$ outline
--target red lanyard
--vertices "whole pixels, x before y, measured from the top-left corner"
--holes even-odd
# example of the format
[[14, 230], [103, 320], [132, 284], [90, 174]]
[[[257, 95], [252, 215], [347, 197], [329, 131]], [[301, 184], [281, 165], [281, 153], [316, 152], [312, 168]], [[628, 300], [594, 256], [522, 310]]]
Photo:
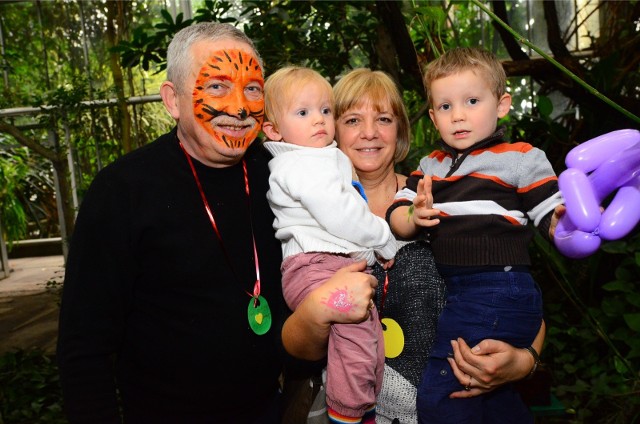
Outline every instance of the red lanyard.
[[[385, 302], [388, 292], [389, 279], [387, 270], [384, 270], [385, 276], [380, 304], [380, 307], [378, 308], [379, 318], [381, 321], [383, 318], [383, 311]], [[397, 193], [399, 188], [399, 184], [397, 176], [395, 176], [395, 180], [396, 184], [395, 192]]]
[[383, 286], [381, 299], [380, 303], [380, 307], [378, 309], [379, 319], [382, 320], [383, 318], [383, 311], [386, 298], [388, 293], [388, 289], [389, 281], [388, 273], [385, 269], [385, 278]]
[[[228, 253], [225, 247], [220, 233], [215, 220], [214, 215], [210, 207], [204, 192], [199, 178], [191, 158], [182, 145], [181, 141], [179, 141], [179, 145], [185, 156], [188, 162], [195, 180], [204, 205], [205, 210], [212, 225], [214, 231], [219, 241], [229, 266], [234, 274], [235, 275]], [[254, 307], [256, 307], [259, 295], [260, 295], [260, 277], [258, 256], [251, 217], [251, 211], [250, 192], [246, 162], [243, 157], [242, 161], [245, 187], [250, 217], [250, 228], [251, 228], [255, 267], [256, 275], [256, 279], [253, 290], [253, 295], [247, 291], [243, 289], [248, 295], [254, 299]]]

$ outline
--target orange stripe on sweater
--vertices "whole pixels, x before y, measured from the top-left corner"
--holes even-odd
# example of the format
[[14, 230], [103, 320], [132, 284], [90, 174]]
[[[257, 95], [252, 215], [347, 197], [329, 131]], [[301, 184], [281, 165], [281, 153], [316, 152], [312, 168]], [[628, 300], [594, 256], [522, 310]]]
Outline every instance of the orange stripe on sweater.
[[503, 217], [504, 218], [512, 224], [514, 225], [521, 226], [522, 224], [514, 218], [510, 216], [502, 215]]
[[537, 181], [534, 183], [528, 186], [520, 188], [516, 191], [519, 193], [525, 193], [530, 191], [547, 183], [559, 179], [555, 176], [551, 176], [553, 177], [548, 177], [544, 179]]
[[475, 151], [470, 154], [473, 156], [478, 155], [487, 152], [497, 153], [516, 152], [521, 152], [526, 153], [533, 149], [533, 146], [527, 143], [523, 142], [517, 142], [513, 143], [502, 143], [488, 148]]
[[492, 175], [488, 175], [479, 173], [471, 173], [471, 174], [460, 176], [453, 176], [445, 178], [436, 177], [436, 176], [432, 177], [433, 181], [444, 181], [453, 182], [465, 177], [469, 177], [481, 179], [488, 180], [505, 187], [513, 188], [513, 186], [504, 182], [504, 181], [497, 177]]

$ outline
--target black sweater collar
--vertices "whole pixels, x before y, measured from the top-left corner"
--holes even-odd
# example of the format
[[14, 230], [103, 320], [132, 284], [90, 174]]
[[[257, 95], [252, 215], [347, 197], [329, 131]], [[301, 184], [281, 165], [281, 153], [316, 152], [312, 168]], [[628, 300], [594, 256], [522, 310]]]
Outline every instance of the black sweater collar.
[[493, 145], [501, 143], [504, 141], [504, 135], [506, 131], [506, 126], [503, 125], [497, 128], [497, 130], [491, 135], [477, 142], [471, 146], [463, 150], [457, 150], [445, 143], [443, 139], [440, 139], [439, 142], [443, 150], [451, 156], [452, 162], [446, 177], [448, 177], [454, 173], [460, 166], [466, 157], [472, 152], [477, 150], [486, 148]]

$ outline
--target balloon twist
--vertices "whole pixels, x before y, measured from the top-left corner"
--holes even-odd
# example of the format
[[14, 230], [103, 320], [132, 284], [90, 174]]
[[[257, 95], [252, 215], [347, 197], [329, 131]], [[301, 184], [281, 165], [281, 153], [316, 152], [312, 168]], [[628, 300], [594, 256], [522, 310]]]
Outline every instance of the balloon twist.
[[[558, 181], [561, 192], [565, 200], [566, 212], [560, 219], [555, 231], [554, 242], [561, 253], [570, 258], [582, 258], [593, 254], [599, 247], [602, 240], [617, 240], [627, 235], [640, 221], [640, 131], [625, 129], [608, 133], [584, 142], [570, 151], [565, 160], [567, 169], [560, 174]], [[617, 190], [606, 209], [601, 206], [604, 199]]]

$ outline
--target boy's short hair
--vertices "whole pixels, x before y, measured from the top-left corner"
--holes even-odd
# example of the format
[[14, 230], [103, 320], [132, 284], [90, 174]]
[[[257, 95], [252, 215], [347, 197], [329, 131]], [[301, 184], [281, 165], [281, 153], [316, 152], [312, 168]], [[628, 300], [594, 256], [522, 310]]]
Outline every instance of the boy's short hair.
[[471, 70], [479, 76], [487, 81], [493, 93], [499, 98], [506, 92], [506, 74], [501, 63], [495, 55], [489, 51], [481, 48], [467, 47], [457, 47], [447, 51], [438, 58], [427, 65], [424, 77], [424, 82], [430, 102], [430, 89], [433, 81], [467, 70]]
[[309, 68], [297, 66], [286, 66], [278, 70], [268, 77], [264, 86], [264, 96], [265, 120], [271, 122], [277, 127], [278, 123], [278, 117], [289, 105], [291, 95], [295, 89], [310, 83], [317, 83], [325, 87], [330, 97], [331, 105], [333, 108], [333, 93], [331, 85], [321, 74], [314, 70]]
[[410, 130], [410, 124], [402, 96], [396, 84], [390, 76], [381, 71], [376, 71], [366, 68], [357, 68], [344, 75], [334, 86], [335, 103], [334, 116], [336, 121], [345, 113], [352, 108], [361, 106], [364, 102], [371, 102], [374, 110], [381, 111], [388, 101], [392, 112], [398, 120], [396, 147], [394, 158], [394, 163], [398, 163], [405, 159], [409, 151], [411, 135]]

